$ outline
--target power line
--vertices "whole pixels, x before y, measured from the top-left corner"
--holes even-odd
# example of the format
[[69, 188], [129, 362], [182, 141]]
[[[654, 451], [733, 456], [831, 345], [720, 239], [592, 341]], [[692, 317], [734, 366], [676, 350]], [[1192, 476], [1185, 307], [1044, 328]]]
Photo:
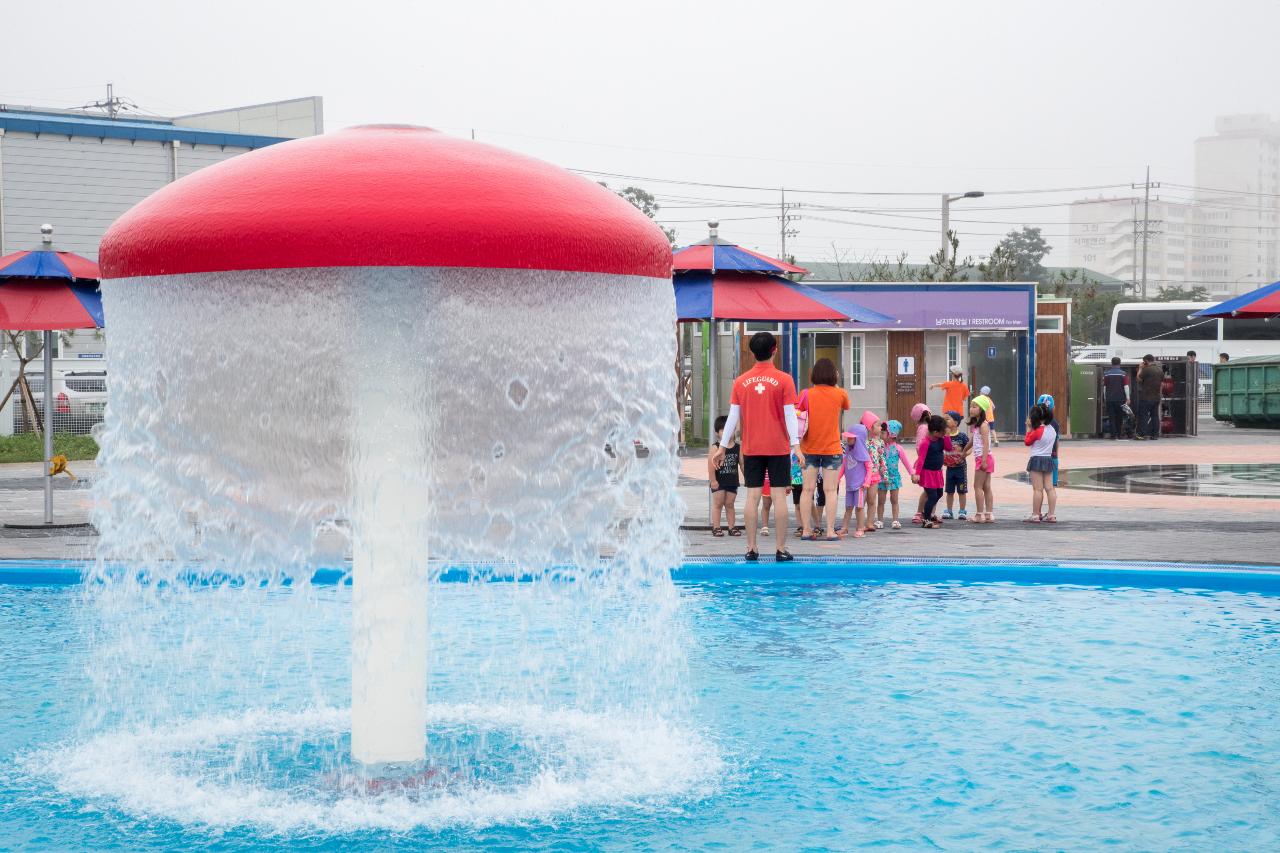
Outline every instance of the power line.
[[1280, 193], [1267, 193], [1254, 191], [1231, 189], [1206, 187], [1202, 186], [1173, 183], [1168, 183], [1168, 186], [1183, 189], [1206, 192], [1211, 192], [1231, 194], [1238, 194], [1263, 197], [1276, 198], [1280, 198]]
[[[771, 192], [778, 188], [773, 187], [705, 182], [632, 175], [586, 169], [570, 168], [570, 171], [585, 175], [674, 185]], [[846, 195], [884, 197], [901, 197], [905, 196], [926, 197], [937, 196], [938, 192], [800, 189], [788, 187], [789, 192], [822, 195]], [[1035, 189], [1002, 190], [986, 191], [986, 195], [1044, 194], [1066, 192], [1079, 192], [1105, 189], [1128, 188], [1127, 184], [1101, 185]]]

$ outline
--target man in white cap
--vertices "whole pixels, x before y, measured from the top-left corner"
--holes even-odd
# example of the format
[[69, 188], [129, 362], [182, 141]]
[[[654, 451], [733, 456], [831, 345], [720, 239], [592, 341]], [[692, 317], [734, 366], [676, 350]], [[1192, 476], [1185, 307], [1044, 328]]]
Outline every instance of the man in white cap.
[[930, 385], [929, 389], [944, 389], [943, 412], [956, 411], [963, 413], [969, 411], [966, 402], [970, 394], [970, 388], [963, 380], [963, 371], [961, 367], [953, 364], [950, 368], [950, 380]]

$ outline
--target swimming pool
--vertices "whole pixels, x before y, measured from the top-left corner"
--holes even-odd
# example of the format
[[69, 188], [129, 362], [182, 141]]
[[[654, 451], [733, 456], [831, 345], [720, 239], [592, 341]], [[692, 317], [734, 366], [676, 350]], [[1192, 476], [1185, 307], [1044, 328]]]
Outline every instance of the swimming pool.
[[447, 654], [440, 637], [504, 636], [503, 602], [528, 594], [520, 584], [441, 584], [434, 594], [432, 697], [432, 753], [441, 757], [438, 781], [408, 790], [355, 791], [332, 771], [344, 749], [344, 709], [316, 701], [343, 694], [349, 590], [341, 585], [317, 586], [303, 607], [285, 590], [258, 599], [251, 617], [214, 589], [198, 604], [221, 609], [227, 634], [252, 639], [267, 621], [307, 629], [310, 681], [297, 689], [263, 678], [234, 688], [261, 701], [248, 712], [231, 702], [144, 729], [107, 725], [85, 735], [82, 718], [91, 680], [75, 565], [15, 564], [0, 567], [0, 637], [5, 638], [0, 693], [0, 849], [408, 849], [431, 844], [456, 849], [806, 848], [1001, 849], [1071, 848], [1270, 849], [1280, 843], [1280, 572], [1162, 566], [1145, 573], [1114, 565], [876, 563], [831, 560], [794, 566], [691, 563], [676, 573], [691, 696], [688, 712], [669, 721], [557, 710], [555, 694], [511, 696], [491, 707], [463, 702], [469, 682], [503, 661], [479, 661], [466, 649]]

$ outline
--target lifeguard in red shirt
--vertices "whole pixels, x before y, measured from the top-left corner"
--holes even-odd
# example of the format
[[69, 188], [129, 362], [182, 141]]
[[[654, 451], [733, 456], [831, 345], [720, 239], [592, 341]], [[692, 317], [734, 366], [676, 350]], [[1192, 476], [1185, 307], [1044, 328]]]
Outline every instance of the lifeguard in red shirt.
[[[741, 425], [744, 483], [749, 491], [744, 515], [748, 541], [747, 561], [758, 561], [757, 536], [757, 510], [766, 472], [772, 485], [789, 483], [791, 475], [791, 454], [795, 452], [802, 467], [805, 460], [799, 446], [799, 429], [795, 411], [796, 393], [793, 378], [773, 366], [772, 359], [777, 347], [777, 339], [770, 332], [758, 332], [750, 340], [749, 347], [756, 360], [755, 365], [735, 379], [730, 398], [730, 408], [721, 443], [713, 452], [713, 461], [717, 466], [737, 427]], [[785, 546], [789, 525], [787, 500], [773, 500], [774, 518], [777, 541], [776, 559], [782, 563], [794, 559]]]

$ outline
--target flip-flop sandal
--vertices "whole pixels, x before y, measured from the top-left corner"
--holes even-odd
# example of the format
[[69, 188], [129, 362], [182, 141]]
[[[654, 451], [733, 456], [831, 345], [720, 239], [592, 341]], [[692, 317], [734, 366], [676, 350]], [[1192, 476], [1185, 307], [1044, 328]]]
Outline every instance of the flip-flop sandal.
[[757, 562], [759, 559], [759, 555], [758, 551], [752, 550], [748, 550], [745, 555], [745, 561], [750, 562]]
[[793, 556], [788, 550], [780, 550], [775, 552], [775, 558], [777, 562], [787, 562], [795, 560]]
[[1055, 524], [1059, 522], [1058, 521], [1055, 515], [1047, 515], [1042, 517], [1042, 522], [1045, 523]]
[[837, 542], [841, 540], [840, 536], [832, 534], [825, 537], [824, 541], [833, 542]]
[[853, 533], [853, 538], [863, 538], [865, 534], [862, 530], [858, 530]]
[[742, 529], [735, 527], [733, 527], [728, 529], [728, 535], [732, 537], [737, 537], [742, 535]]
[[1023, 523], [1034, 524], [1041, 523], [1042, 520], [1040, 516], [1036, 515], [1032, 515], [1022, 519]]
[[711, 535], [714, 537], [722, 537], [726, 535], [723, 529], [718, 527], [711, 530]]
[[818, 541], [819, 537], [816, 535], [803, 535], [799, 538], [803, 541]]

